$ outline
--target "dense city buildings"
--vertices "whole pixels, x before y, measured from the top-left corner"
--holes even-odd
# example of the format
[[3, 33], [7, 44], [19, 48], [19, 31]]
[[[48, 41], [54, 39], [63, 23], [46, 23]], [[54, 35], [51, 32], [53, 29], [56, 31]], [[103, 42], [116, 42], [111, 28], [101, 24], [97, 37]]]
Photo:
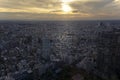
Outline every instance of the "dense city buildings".
[[32, 22], [33, 21], [26, 22], [22, 22], [18, 21], [14, 22], [2, 22], [1, 20], [0, 25], [0, 80], [119, 80], [120, 71], [119, 66], [120, 68], [119, 56], [120, 58], [120, 26], [119, 21], [101, 21], [103, 22], [97, 21], [58, 21], [54, 22], [50, 21]]

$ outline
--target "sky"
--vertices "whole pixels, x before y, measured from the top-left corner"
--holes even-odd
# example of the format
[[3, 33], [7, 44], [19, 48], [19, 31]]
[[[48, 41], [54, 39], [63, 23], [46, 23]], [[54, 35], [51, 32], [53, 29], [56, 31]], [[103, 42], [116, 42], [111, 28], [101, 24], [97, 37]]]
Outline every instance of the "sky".
[[97, 19], [103, 20], [108, 19], [106, 20], [116, 19], [120, 19], [120, 0], [0, 0], [0, 20], [99, 20]]

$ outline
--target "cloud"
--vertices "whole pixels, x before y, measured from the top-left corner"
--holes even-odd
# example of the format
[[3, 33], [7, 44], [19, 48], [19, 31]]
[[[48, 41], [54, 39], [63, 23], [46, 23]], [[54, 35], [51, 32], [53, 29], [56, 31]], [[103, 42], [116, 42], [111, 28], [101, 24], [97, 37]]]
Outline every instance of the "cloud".
[[21, 9], [25, 7], [34, 7], [41, 8], [45, 8], [49, 9], [55, 7], [53, 8], [58, 7], [60, 6], [60, 2], [56, 0], [57, 1], [53, 0], [28, 0], [30, 1], [26, 0], [0, 0], [0, 4], [1, 2], [0, 7], [9, 8], [17, 8]]
[[74, 9], [79, 11], [92, 13], [95, 12], [99, 12], [101, 10], [108, 9], [105, 7], [113, 2], [113, 0], [95, 0], [93, 1], [88, 1], [84, 2], [80, 1], [74, 2], [70, 4], [73, 8]]
[[[14, 18], [18, 19], [25, 18], [30, 19], [28, 18], [35, 19], [52, 19], [67, 18], [64, 16], [66, 15], [61, 13], [63, 12], [61, 8], [62, 1], [60, 0], [0, 0], [0, 18], [3, 19], [4, 18], [9, 19], [7, 18], [12, 19], [13, 14], [15, 16]], [[69, 18], [67, 19], [84, 19], [82, 18], [88, 19], [92, 19], [103, 18], [101, 19], [110, 18], [120, 18], [120, 16], [118, 16], [120, 13], [119, 8], [120, 10], [120, 0], [71, 0], [71, 2], [67, 4], [72, 8], [72, 10], [71, 14], [66, 14]], [[24, 17], [21, 17], [22, 16]]]
[[89, 14], [80, 13], [75, 15], [73, 14], [66, 14], [68, 15], [64, 14], [60, 14], [50, 13], [49, 14], [45, 13], [31, 13], [17, 12], [1, 12], [0, 15], [1, 15], [0, 18], [2, 20], [73, 20], [86, 19], [84, 18], [92, 16]]

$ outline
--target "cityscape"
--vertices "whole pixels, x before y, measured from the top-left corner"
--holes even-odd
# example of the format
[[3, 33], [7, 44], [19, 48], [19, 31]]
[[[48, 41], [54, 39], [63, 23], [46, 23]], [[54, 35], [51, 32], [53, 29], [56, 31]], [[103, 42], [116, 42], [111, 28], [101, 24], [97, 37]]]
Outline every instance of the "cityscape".
[[110, 21], [0, 21], [0, 80], [120, 80], [120, 64], [119, 60], [120, 54], [120, 25], [119, 21], [112, 21], [108, 20]]

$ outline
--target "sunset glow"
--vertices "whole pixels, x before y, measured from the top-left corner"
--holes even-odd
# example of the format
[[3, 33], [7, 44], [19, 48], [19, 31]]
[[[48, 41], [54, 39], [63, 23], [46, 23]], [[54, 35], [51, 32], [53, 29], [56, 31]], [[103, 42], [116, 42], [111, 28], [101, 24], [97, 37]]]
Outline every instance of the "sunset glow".
[[70, 6], [66, 4], [62, 4], [62, 9], [64, 12], [68, 12], [67, 13], [72, 11], [71, 7]]
[[120, 15], [120, 0], [18, 0], [0, 0], [0, 19], [33, 19], [46, 19], [44, 20], [52, 19], [56, 19], [58, 20], [62, 18], [62, 19], [66, 19], [67, 16], [67, 19], [116, 19], [120, 18], [119, 13]]

